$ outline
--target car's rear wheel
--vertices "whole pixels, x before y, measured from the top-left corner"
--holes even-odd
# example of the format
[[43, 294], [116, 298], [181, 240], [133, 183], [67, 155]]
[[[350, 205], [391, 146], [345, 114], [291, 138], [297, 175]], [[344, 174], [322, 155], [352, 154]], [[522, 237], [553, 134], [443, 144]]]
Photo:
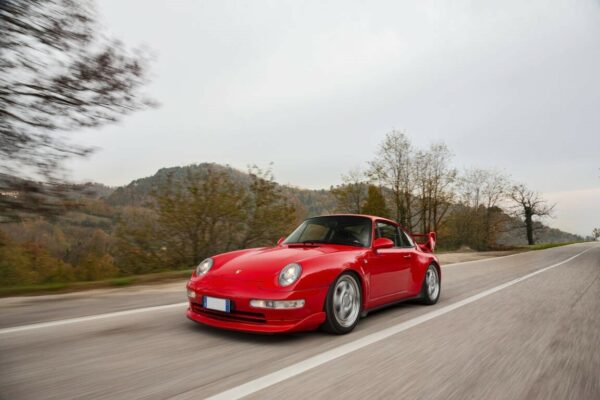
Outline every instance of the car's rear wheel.
[[336, 280], [329, 290], [325, 304], [326, 320], [323, 327], [326, 331], [337, 334], [344, 334], [352, 331], [357, 324], [360, 317], [361, 305], [361, 287], [356, 277], [350, 273], [342, 273]]
[[421, 300], [424, 304], [431, 305], [437, 303], [439, 298], [441, 289], [440, 284], [439, 274], [437, 268], [433, 264], [428, 267], [425, 275], [422, 286], [421, 293]]

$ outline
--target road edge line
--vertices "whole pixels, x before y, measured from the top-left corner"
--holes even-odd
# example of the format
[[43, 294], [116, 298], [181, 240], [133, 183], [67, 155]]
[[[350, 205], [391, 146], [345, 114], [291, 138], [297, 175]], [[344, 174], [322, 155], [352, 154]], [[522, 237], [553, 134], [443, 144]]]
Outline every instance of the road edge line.
[[85, 316], [53, 321], [43, 322], [0, 329], [0, 335], [15, 333], [38, 329], [71, 324], [75, 323], [91, 321], [109, 318], [116, 317], [161, 310], [185, 306], [187, 306], [189, 302], [184, 302], [182, 303], [177, 303], [165, 305], [147, 307], [100, 314]]

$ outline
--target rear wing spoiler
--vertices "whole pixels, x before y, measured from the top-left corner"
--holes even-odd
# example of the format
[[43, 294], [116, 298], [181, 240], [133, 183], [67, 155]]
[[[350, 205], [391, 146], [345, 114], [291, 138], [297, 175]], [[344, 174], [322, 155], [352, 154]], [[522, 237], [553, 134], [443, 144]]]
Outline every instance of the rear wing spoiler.
[[436, 240], [437, 236], [435, 232], [430, 232], [426, 234], [412, 234], [421, 250], [428, 253], [433, 253], [436, 244]]

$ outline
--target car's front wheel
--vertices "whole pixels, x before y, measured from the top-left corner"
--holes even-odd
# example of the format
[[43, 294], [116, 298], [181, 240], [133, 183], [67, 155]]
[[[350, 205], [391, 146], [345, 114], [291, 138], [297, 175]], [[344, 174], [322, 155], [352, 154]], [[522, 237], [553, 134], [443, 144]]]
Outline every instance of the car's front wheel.
[[342, 273], [336, 280], [329, 290], [325, 304], [326, 320], [323, 327], [326, 331], [337, 334], [343, 334], [351, 332], [357, 324], [360, 317], [361, 305], [361, 290], [360, 285], [356, 277], [350, 273]]
[[424, 304], [431, 305], [437, 303], [439, 298], [441, 289], [440, 284], [439, 274], [437, 268], [433, 264], [428, 267], [426, 272], [422, 286], [421, 293], [421, 300]]

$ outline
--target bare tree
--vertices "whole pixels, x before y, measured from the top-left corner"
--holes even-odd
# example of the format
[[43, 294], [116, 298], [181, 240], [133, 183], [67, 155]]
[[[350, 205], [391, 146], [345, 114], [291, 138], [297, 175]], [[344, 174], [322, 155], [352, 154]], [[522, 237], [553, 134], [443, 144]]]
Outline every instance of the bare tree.
[[478, 168], [473, 168], [465, 171], [458, 181], [460, 201], [465, 205], [474, 208], [481, 206], [488, 208], [496, 207], [509, 191], [509, 178], [501, 172], [496, 170], [489, 170]]
[[594, 241], [598, 240], [599, 237], [600, 239], [600, 228], [594, 228], [592, 232], [592, 236]]
[[142, 55], [128, 53], [118, 41], [106, 39], [98, 33], [95, 8], [90, 0], [2, 0], [0, 4], [0, 213], [4, 220], [16, 219], [21, 212], [48, 212], [55, 204], [50, 201], [62, 192], [63, 163], [67, 158], [88, 155], [91, 149], [74, 145], [67, 140], [63, 133], [115, 122], [122, 116], [150, 105], [149, 101], [139, 96], [138, 90], [146, 81], [146, 59]]
[[453, 185], [457, 176], [457, 172], [451, 165], [451, 161], [452, 155], [448, 147], [443, 143], [433, 143], [427, 151], [419, 151], [416, 156], [416, 165], [414, 169], [415, 179], [415, 183], [420, 204], [419, 211], [419, 221], [423, 232], [438, 231], [440, 228], [453, 199], [454, 195]]
[[458, 180], [458, 196], [459, 204], [465, 207], [468, 212], [462, 216], [469, 219], [465, 222], [471, 228], [468, 233], [474, 235], [470, 240], [480, 244], [476, 247], [483, 248], [490, 248], [495, 246], [496, 236], [501, 230], [501, 226], [504, 221], [501, 210], [499, 207], [502, 200], [506, 197], [510, 190], [508, 177], [500, 171], [475, 168], [466, 170]]
[[409, 229], [413, 229], [413, 200], [415, 187], [414, 168], [415, 156], [413, 146], [405, 133], [397, 131], [392, 131], [386, 135], [385, 139], [381, 144], [374, 160], [370, 162], [370, 168], [369, 175], [374, 179], [391, 190], [393, 207], [392, 214], [399, 223]]
[[523, 220], [526, 231], [527, 239], [529, 245], [535, 244], [533, 233], [534, 231], [534, 216], [539, 218], [547, 216], [551, 216], [554, 206], [555, 205], [550, 205], [543, 199], [539, 193], [532, 191], [522, 184], [513, 186], [509, 196], [514, 204], [513, 210], [515, 215]]

